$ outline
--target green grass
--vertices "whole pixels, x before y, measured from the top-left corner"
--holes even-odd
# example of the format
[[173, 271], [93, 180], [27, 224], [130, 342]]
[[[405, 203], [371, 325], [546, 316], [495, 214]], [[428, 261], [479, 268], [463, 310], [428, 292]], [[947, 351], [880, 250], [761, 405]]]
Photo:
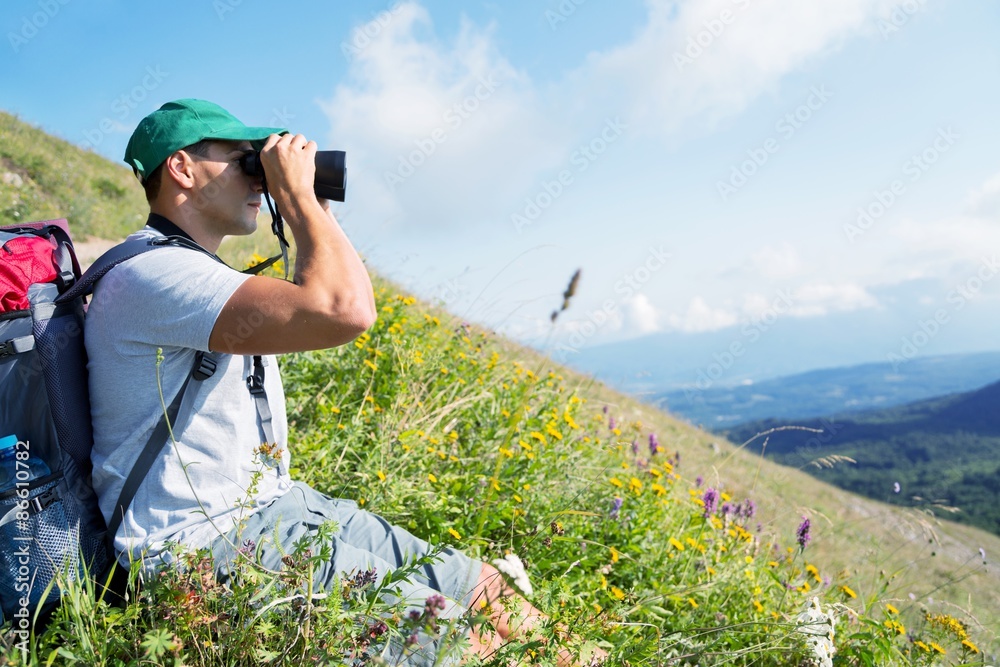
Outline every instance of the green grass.
[[[554, 625], [506, 649], [497, 664], [513, 656], [546, 665], [541, 639], [585, 652], [600, 644], [616, 665], [808, 665], [818, 637], [803, 631], [801, 615], [816, 597], [822, 612], [835, 618], [835, 665], [987, 664], [961, 641], [995, 652], [1000, 611], [998, 575], [979, 558], [978, 547], [991, 557], [1000, 552], [1000, 540], [977, 530], [940, 521], [929, 514], [867, 501], [750, 454], [562, 367], [541, 355], [428, 307], [376, 276], [379, 321], [366, 335], [340, 348], [282, 358], [295, 476], [330, 494], [348, 497], [437, 544], [456, 546], [487, 561], [514, 552], [525, 562], [535, 590], [532, 601], [574, 632], [564, 637]], [[161, 665], [348, 664], [387, 636], [405, 638], [428, 619], [412, 621], [355, 577], [327, 596], [310, 595], [310, 572], [326, 554], [320, 538], [291, 554], [280, 573], [261, 569], [249, 549], [230, 583], [216, 581], [204, 554], [184, 555], [179, 569], [167, 571], [124, 608], [108, 607], [83, 583], [64, 583], [64, 600], [45, 632], [32, 638], [26, 661], [9, 632], [3, 632], [0, 647], [7, 664]], [[270, 255], [276, 247], [265, 232], [225, 244], [219, 253], [239, 268], [254, 251]], [[795, 536], [804, 515], [811, 519], [811, 541], [802, 549]], [[757, 504], [753, 516], [724, 511], [722, 502], [746, 508], [748, 499]], [[704, 507], [709, 487], [721, 495], [713, 512]], [[661, 450], [650, 452], [649, 434], [656, 434]]]

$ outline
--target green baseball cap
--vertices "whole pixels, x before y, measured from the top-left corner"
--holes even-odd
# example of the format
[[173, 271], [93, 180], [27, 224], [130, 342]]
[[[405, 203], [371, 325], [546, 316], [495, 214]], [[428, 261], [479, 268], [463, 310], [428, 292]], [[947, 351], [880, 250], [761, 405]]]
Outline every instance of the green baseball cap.
[[167, 103], [141, 120], [129, 140], [123, 159], [142, 181], [176, 151], [205, 139], [250, 141], [258, 151], [270, 134], [287, 134], [285, 128], [248, 127], [219, 105], [200, 99], [182, 99]]

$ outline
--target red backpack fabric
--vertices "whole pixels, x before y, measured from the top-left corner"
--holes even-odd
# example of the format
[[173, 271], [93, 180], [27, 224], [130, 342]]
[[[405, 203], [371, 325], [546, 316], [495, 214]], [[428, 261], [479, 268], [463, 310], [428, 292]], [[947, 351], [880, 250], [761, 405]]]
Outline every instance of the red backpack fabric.
[[7, 313], [29, 309], [28, 288], [31, 284], [55, 282], [58, 273], [54, 255], [56, 247], [52, 238], [39, 236], [18, 236], [7, 241], [0, 249], [4, 261], [0, 262], [0, 313]]

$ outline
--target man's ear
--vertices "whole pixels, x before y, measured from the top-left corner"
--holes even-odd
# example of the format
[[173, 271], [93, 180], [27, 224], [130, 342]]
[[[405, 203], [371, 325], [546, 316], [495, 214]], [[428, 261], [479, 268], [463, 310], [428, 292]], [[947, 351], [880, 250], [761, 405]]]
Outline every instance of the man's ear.
[[164, 164], [164, 178], [168, 178], [177, 184], [179, 188], [187, 190], [193, 187], [195, 182], [194, 175], [194, 160], [192, 156], [184, 150], [178, 150], [169, 156]]

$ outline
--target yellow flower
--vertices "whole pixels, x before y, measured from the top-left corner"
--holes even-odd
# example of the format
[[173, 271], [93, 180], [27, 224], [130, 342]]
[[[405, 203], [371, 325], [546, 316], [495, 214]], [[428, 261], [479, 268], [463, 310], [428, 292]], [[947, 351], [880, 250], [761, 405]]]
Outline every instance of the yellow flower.
[[655, 483], [651, 485], [651, 489], [659, 496], [664, 496], [666, 493], [666, 489], [661, 485]]
[[612, 563], [616, 563], [619, 561], [620, 553], [616, 548], [612, 547], [610, 549], [612, 561]]
[[762, 604], [756, 599], [753, 599], [752, 602], [754, 607], [757, 612], [763, 612], [764, 608]]
[[437, 481], [438, 481], [436, 477], [433, 473], [429, 473], [428, 476], [428, 480], [432, 483], [437, 483]]
[[933, 650], [942, 655], [946, 653], [945, 649], [935, 642], [931, 642], [930, 646]]
[[844, 594], [853, 599], [857, 597], [856, 593], [847, 585], [843, 585], [839, 587], [844, 593]]
[[966, 639], [961, 642], [961, 645], [974, 654], [978, 654], [980, 652], [978, 648], [974, 643], [967, 639]]
[[456, 530], [452, 528], [448, 528], [448, 530], [449, 534], [457, 540], [461, 540], [461, 536]]
[[615, 477], [609, 478], [609, 482], [613, 485], [619, 488], [623, 488], [623, 483]]
[[386, 480], [386, 476], [384, 472], [380, 470], [378, 471], [377, 472], [377, 477], [378, 477], [380, 481], [384, 482]]
[[620, 589], [614, 586], [612, 586], [610, 590], [611, 594], [617, 599], [622, 601], [625, 597], [625, 593]]
[[893, 614], [899, 614], [899, 610], [891, 604], [887, 603], [885, 608], [888, 613]]
[[637, 495], [641, 493], [642, 488], [642, 484], [640, 480], [635, 477], [631, 477], [629, 484], [629, 489], [637, 494]]
[[537, 431], [532, 431], [529, 435], [537, 440], [544, 445], [547, 444], [547, 440], [543, 434]]
[[929, 646], [923, 642], [919, 640], [918, 639], [915, 643], [916, 646], [925, 652], [930, 652], [931, 650]]
[[693, 608], [698, 608], [698, 603], [691, 597], [690, 596], [687, 600]]
[[684, 545], [680, 541], [673, 537], [670, 537], [668, 541], [673, 547], [679, 551], [684, 551], [685, 549]]

